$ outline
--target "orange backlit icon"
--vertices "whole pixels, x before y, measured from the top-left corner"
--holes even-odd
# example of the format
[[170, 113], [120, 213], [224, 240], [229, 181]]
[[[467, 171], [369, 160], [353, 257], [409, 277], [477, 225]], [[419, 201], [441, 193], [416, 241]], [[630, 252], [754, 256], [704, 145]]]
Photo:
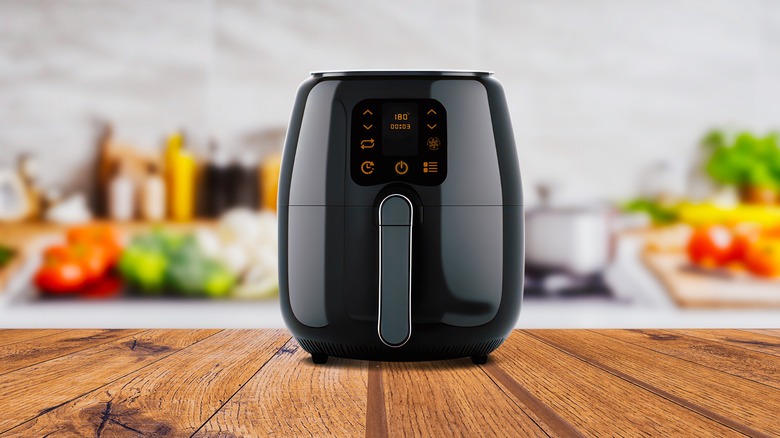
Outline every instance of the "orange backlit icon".
[[365, 117], [365, 115], [373, 115], [373, 113], [368, 109], [367, 109], [362, 113]]
[[438, 124], [434, 124], [432, 125], [430, 124], [426, 124], [429, 129], [434, 129], [437, 125]]
[[428, 162], [424, 162], [423, 165], [423, 173], [438, 173], [438, 162], [436, 161], [430, 161]]
[[437, 137], [431, 137], [427, 139], [426, 144], [429, 150], [434, 151], [438, 150], [441, 145], [441, 140]]
[[409, 166], [405, 161], [401, 160], [395, 164], [395, 172], [399, 175], [403, 175], [407, 173], [409, 169]]
[[429, 111], [425, 114], [429, 115], [432, 114], [436, 115], [437, 114], [435, 110], [433, 109], [429, 109]]
[[375, 140], [373, 139], [363, 139], [360, 144], [360, 148], [364, 150], [373, 148]]
[[361, 172], [367, 175], [369, 175], [373, 173], [375, 168], [375, 165], [373, 161], [364, 161], [361, 165]]
[[367, 130], [370, 130], [371, 129], [373, 125], [372, 124], [370, 125], [365, 125], [364, 123], [363, 127]]

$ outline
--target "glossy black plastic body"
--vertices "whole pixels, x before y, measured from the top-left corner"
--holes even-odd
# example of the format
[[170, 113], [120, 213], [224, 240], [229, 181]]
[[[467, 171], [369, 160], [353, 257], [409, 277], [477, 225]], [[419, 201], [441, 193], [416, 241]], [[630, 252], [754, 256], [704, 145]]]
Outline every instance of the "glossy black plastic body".
[[[519, 168], [510, 118], [501, 84], [489, 74], [385, 73], [315, 74], [300, 86], [285, 143], [279, 189], [279, 265], [281, 306], [286, 325], [308, 353], [371, 360], [428, 360], [487, 355], [500, 345], [513, 328], [520, 314], [523, 282], [523, 208]], [[424, 186], [394, 182], [372, 186], [357, 185], [350, 176], [350, 115], [355, 105], [365, 99], [421, 99], [434, 99], [442, 103], [447, 110], [448, 172], [442, 185]], [[414, 205], [411, 295], [412, 332], [408, 343], [396, 348], [382, 344], [377, 333], [378, 299], [378, 202], [394, 192], [408, 197]]]

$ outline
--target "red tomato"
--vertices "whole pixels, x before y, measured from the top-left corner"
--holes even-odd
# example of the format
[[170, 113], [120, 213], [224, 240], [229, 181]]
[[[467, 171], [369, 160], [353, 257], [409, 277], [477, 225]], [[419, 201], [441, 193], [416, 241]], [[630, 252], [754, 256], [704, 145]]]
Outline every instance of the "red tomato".
[[62, 245], [57, 245], [46, 248], [43, 254], [43, 260], [44, 264], [54, 264], [58, 262], [72, 258], [71, 250], [68, 246]]
[[714, 225], [696, 229], [691, 237], [687, 248], [689, 257], [692, 262], [703, 267], [718, 267], [725, 266], [733, 260], [734, 256], [734, 249], [735, 237], [733, 232], [727, 227], [720, 225]]
[[733, 227], [734, 240], [732, 250], [732, 261], [743, 263], [745, 262], [750, 247], [761, 238], [762, 230], [760, 225], [746, 222], [747, 223], [741, 223]]
[[749, 271], [756, 275], [764, 277], [775, 278], [780, 277], [780, 239], [774, 238], [765, 238], [756, 242], [750, 247], [746, 256], [745, 263]]
[[96, 280], [104, 276], [110, 267], [107, 252], [108, 251], [101, 246], [79, 243], [69, 246], [58, 245], [47, 248], [44, 252], [44, 264], [52, 265], [61, 264], [66, 261], [76, 262], [81, 265], [84, 273], [85, 282]]
[[99, 224], [91, 224], [74, 227], [68, 230], [67, 235], [68, 242], [72, 245], [77, 244], [84, 244], [104, 247], [109, 266], [113, 266], [117, 262], [121, 254], [122, 244], [121, 234], [113, 227], [109, 225]]
[[104, 276], [110, 267], [110, 262], [108, 250], [102, 246], [85, 244], [75, 244], [71, 249], [72, 257], [80, 263], [84, 270], [87, 281], [92, 281], [97, 280]]
[[65, 294], [77, 292], [85, 285], [86, 277], [82, 265], [75, 260], [69, 258], [65, 258], [60, 260], [51, 260], [44, 262], [44, 265], [40, 268], [35, 277], [35, 282], [38, 287], [46, 292], [54, 294]]
[[88, 285], [80, 292], [79, 297], [90, 299], [103, 299], [114, 298], [120, 295], [122, 288], [122, 281], [118, 277], [111, 275], [100, 278], [95, 282]]

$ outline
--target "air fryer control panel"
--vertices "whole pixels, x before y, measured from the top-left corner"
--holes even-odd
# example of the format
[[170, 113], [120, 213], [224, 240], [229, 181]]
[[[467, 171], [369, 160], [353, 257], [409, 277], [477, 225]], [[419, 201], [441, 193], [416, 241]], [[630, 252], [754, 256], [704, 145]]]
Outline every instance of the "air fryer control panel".
[[414, 184], [432, 186], [441, 184], [447, 176], [447, 140], [446, 111], [441, 103], [432, 99], [368, 99], [360, 102], [353, 108], [351, 122], [350, 161], [351, 177], [357, 184], [365, 186], [394, 182], [406, 182]]

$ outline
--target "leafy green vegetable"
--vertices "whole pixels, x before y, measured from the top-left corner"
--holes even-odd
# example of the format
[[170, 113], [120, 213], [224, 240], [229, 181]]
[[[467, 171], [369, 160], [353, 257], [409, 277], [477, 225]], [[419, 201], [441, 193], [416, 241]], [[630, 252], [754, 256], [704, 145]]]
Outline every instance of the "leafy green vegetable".
[[9, 263], [15, 256], [15, 251], [9, 247], [0, 246], [0, 267], [2, 267]]
[[644, 213], [648, 215], [654, 224], [661, 225], [673, 223], [679, 219], [677, 209], [672, 206], [668, 206], [648, 199], [639, 198], [634, 200], [629, 201], [622, 206], [624, 211], [638, 213]]
[[191, 255], [183, 255], [183, 254], [171, 260], [170, 268], [167, 275], [167, 281], [171, 288], [186, 295], [193, 296], [200, 296], [205, 294], [206, 273], [207, 261], [204, 257], [195, 254]]
[[164, 287], [168, 262], [164, 254], [158, 250], [147, 246], [137, 245], [132, 245], [123, 252], [118, 263], [118, 268], [123, 277], [146, 293], [161, 293]]
[[701, 142], [704, 146], [709, 148], [713, 148], [725, 147], [727, 142], [726, 136], [724, 132], [719, 130], [712, 130], [705, 135]]
[[165, 290], [188, 296], [222, 297], [230, 293], [236, 282], [236, 277], [222, 264], [207, 257], [201, 250], [194, 235], [190, 234], [178, 235], [158, 229], [150, 233], [137, 236], [123, 252], [119, 262], [119, 271], [125, 279], [145, 293], [161, 293]]
[[712, 151], [706, 166], [707, 173], [718, 183], [740, 187], [750, 186], [763, 188], [780, 189], [780, 150], [777, 134], [771, 134], [764, 137], [759, 137], [747, 132], [740, 133], [732, 139], [728, 139], [726, 135], [718, 131], [714, 131], [706, 135], [702, 143]]
[[233, 288], [236, 282], [235, 276], [225, 267], [217, 263], [211, 262], [207, 267], [207, 271], [206, 280], [203, 288], [205, 293], [212, 298], [217, 298], [226, 296]]

